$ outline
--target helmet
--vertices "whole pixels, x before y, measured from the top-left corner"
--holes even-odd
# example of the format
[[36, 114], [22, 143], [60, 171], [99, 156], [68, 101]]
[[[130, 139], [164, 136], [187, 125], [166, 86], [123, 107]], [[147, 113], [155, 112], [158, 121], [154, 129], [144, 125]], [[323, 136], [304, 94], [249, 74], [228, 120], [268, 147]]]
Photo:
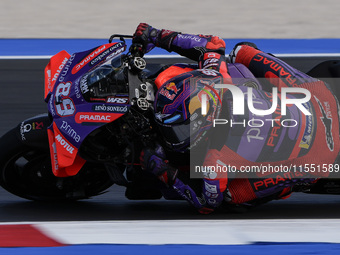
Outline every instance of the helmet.
[[[169, 148], [175, 151], [183, 153], [188, 152], [202, 142], [206, 137], [213, 123], [213, 119], [217, 117], [221, 107], [220, 91], [214, 89], [214, 84], [221, 83], [223, 79], [221, 75], [213, 70], [204, 70], [196, 70], [181, 74], [165, 82], [157, 91], [154, 105], [155, 119], [159, 127], [162, 137]], [[206, 105], [206, 114], [202, 114], [202, 105]]]
[[123, 63], [122, 56], [118, 56], [113, 59], [100, 65], [100, 66], [96, 68], [82, 77], [80, 83], [80, 87], [85, 100], [90, 101], [98, 99], [105, 98], [109, 96], [116, 95], [128, 94], [128, 85], [127, 72], [126, 68]]

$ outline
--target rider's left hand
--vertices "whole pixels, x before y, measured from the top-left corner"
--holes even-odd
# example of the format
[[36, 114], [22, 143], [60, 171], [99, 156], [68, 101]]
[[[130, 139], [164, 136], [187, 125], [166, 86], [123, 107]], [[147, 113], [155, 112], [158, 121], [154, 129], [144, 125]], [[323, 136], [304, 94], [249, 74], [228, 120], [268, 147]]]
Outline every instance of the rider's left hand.
[[142, 169], [148, 171], [152, 173], [156, 176], [163, 182], [169, 186], [172, 186], [177, 176], [177, 169], [171, 166], [170, 166], [169, 162], [165, 159], [165, 154], [163, 149], [160, 145], [156, 145], [155, 148], [146, 148], [141, 152], [140, 159]]

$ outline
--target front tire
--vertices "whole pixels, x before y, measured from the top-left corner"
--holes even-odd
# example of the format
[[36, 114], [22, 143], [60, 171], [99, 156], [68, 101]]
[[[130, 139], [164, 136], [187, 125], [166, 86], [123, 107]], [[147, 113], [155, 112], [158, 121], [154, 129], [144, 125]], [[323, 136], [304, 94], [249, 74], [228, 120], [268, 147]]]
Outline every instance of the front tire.
[[[36, 141], [31, 141], [27, 139], [23, 141], [19, 126], [11, 130], [0, 138], [0, 185], [6, 190], [15, 195], [29, 200], [46, 201], [65, 201], [83, 199], [100, 194], [113, 184], [103, 166], [86, 163], [77, 175], [71, 177], [59, 178], [53, 175], [49, 151], [48, 146], [44, 145], [40, 146], [36, 146]], [[29, 137], [36, 137], [41, 140], [43, 136], [48, 144], [46, 128], [38, 131], [40, 134]], [[29, 145], [34, 143], [34, 147]]]

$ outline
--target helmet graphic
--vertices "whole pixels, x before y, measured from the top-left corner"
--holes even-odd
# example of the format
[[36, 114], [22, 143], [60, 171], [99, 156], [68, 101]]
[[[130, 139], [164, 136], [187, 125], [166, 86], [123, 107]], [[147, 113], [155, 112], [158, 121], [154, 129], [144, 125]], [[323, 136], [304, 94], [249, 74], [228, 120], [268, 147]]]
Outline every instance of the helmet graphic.
[[167, 146], [175, 151], [184, 153], [188, 152], [199, 144], [205, 138], [221, 108], [221, 91], [214, 88], [214, 84], [221, 83], [223, 78], [219, 73], [212, 70], [207, 70], [209, 74], [212, 73], [215, 75], [207, 75], [205, 70], [195, 70], [177, 76], [169, 80], [162, 85], [156, 93], [155, 106], [154, 108], [156, 121], [159, 125], [161, 134]]

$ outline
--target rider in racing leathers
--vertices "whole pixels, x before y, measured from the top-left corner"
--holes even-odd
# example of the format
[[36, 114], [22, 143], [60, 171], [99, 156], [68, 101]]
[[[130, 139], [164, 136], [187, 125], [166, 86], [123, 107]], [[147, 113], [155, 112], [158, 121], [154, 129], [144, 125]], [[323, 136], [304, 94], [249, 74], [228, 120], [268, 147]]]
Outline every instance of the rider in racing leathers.
[[[245, 104], [245, 114], [241, 117], [232, 113], [233, 103], [231, 91], [223, 92], [222, 110], [218, 113], [218, 107], [211, 107], [203, 125], [199, 126], [197, 132], [183, 131], [194, 118], [193, 107], [198, 92], [188, 89], [186, 79], [198, 77], [204, 79], [211, 77], [219, 77], [219, 82], [215, 81], [204, 87], [212, 92], [217, 83], [232, 83], [246, 93], [248, 87], [240, 77], [240, 72], [235, 72], [235, 67], [240, 70], [245, 69], [242, 73], [255, 81], [252, 86], [259, 89], [253, 91], [253, 100], [270, 108], [273, 100], [272, 88], [277, 87], [281, 99], [280, 91], [284, 88], [295, 87], [308, 89], [311, 93], [311, 100], [304, 105], [312, 115], [305, 115], [295, 107], [289, 107], [285, 117], [296, 120], [294, 128], [279, 121], [282, 117], [280, 106], [271, 116], [272, 122], [262, 121], [263, 126], [224, 125], [224, 136], [211, 143], [205, 155], [203, 166], [221, 166], [231, 165], [240, 170], [243, 166], [261, 166], [269, 165], [278, 167], [289, 166], [297, 171], [271, 173], [261, 178], [232, 178], [225, 173], [221, 175], [205, 173], [202, 188], [198, 191], [178, 178], [178, 171], [168, 162], [162, 147], [148, 148], [143, 151], [141, 156], [142, 166], [154, 174], [169, 187], [186, 199], [202, 213], [210, 213], [220, 205], [223, 200], [231, 204], [240, 204], [260, 200], [284, 198], [292, 192], [292, 187], [298, 183], [311, 182], [319, 177], [327, 177], [329, 173], [326, 168], [332, 167], [340, 151], [339, 131], [338, 102], [326, 84], [295, 69], [272, 55], [260, 51], [254, 44], [245, 42], [236, 45], [230, 55], [230, 64], [226, 64], [225, 51], [225, 42], [218, 37], [212, 36], [185, 34], [168, 30], [158, 30], [142, 22], [137, 28], [133, 40], [134, 50], [146, 53], [156, 46], [182, 55], [198, 62], [198, 69], [189, 65], [176, 65], [169, 68], [159, 75], [155, 82], [158, 88], [155, 103], [155, 116], [166, 145], [179, 152], [187, 153], [194, 147], [188, 143], [198, 144], [211, 138], [202, 129], [212, 131], [212, 119], [226, 119], [235, 123], [249, 123], [254, 116]], [[323, 171], [308, 171], [310, 166], [322, 167]], [[254, 77], [266, 80], [260, 84]], [[261, 115], [255, 117], [261, 120]]]

